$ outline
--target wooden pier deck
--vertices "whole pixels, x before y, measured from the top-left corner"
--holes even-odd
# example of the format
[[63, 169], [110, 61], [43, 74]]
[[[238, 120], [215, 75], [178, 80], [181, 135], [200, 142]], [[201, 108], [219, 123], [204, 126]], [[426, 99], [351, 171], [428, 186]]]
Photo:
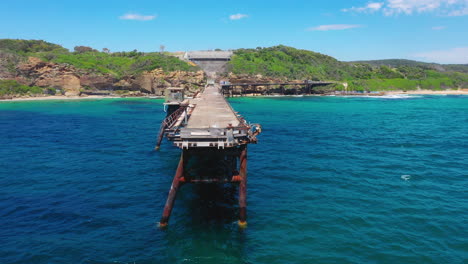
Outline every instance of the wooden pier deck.
[[226, 128], [230, 125], [236, 127], [240, 125], [240, 121], [224, 97], [220, 92], [220, 85], [207, 85], [205, 89], [199, 97], [190, 100], [190, 104], [196, 105], [188, 121], [186, 128], [192, 129], [195, 128]]
[[166, 134], [168, 139], [174, 143], [174, 145], [182, 149], [206, 147], [215, 147], [219, 149], [229, 147], [233, 147], [252, 142], [255, 140], [251, 126], [239, 115], [235, 112], [226, 100], [221, 92], [220, 86], [216, 84], [208, 84], [202, 92], [194, 98], [180, 103], [180, 107], [185, 107], [183, 112], [176, 110], [175, 112], [176, 116], [169, 116], [165, 119], [178, 119], [172, 125], [161, 129], [159, 140], [157, 149], [162, 139], [162, 133]]

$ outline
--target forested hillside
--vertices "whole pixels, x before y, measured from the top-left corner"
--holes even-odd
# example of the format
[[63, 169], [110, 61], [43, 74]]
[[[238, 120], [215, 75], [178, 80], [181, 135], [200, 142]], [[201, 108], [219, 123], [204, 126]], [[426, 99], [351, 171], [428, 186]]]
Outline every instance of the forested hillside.
[[379, 60], [359, 61], [351, 62], [354, 63], [365, 63], [370, 64], [376, 66], [381, 66], [383, 65], [391, 67], [400, 67], [404, 66], [413, 67], [418, 67], [435, 70], [443, 72], [450, 71], [456, 71], [461, 72], [468, 73], [468, 64], [446, 64], [428, 63], [410, 60], [400, 59], [388, 59], [384, 60]]
[[166, 53], [160, 52], [143, 53], [136, 50], [128, 52], [111, 52], [108, 48], [99, 51], [87, 46], [76, 46], [72, 52], [59, 45], [40, 40], [26, 40], [0, 39], [0, 98], [11, 98], [21, 96], [59, 95], [104, 94], [129, 94], [138, 95], [151, 94], [162, 95], [165, 88], [174, 86], [186, 88], [189, 92], [195, 92], [204, 86], [204, 74], [201, 69]]
[[[59, 90], [63, 93], [67, 90], [73, 90], [76, 95], [85, 90], [130, 90], [148, 93], [160, 93], [166, 87], [181, 85], [193, 89], [202, 87], [203, 73], [195, 73], [199, 68], [166, 53], [160, 52], [143, 53], [136, 50], [128, 52], [113, 52], [105, 48], [101, 51], [85, 46], [76, 46], [72, 52], [59, 45], [40, 40], [24, 40], [0, 39], [0, 79], [19, 82], [14, 85], [10, 82], [2, 83], [0, 87], [0, 95], [11, 94], [17, 91], [22, 94], [36, 94]], [[228, 71], [238, 75], [253, 76], [259, 75], [287, 80], [326, 80], [347, 82], [351, 90], [378, 90], [447, 89], [468, 88], [468, 65], [444, 65], [406, 60], [388, 60], [349, 62], [342, 62], [332, 57], [311, 51], [279, 45], [274, 47], [236, 50], [228, 66]], [[42, 91], [37, 87], [43, 87]]]
[[158, 52], [147, 53], [139, 52], [136, 50], [128, 52], [111, 52], [107, 49], [100, 51], [84, 46], [75, 46], [73, 53], [59, 45], [39, 40], [24, 40], [0, 39], [0, 54], [0, 58], [9, 56], [13, 64], [21, 59], [25, 59], [30, 56], [37, 57], [47, 62], [64, 63], [72, 65], [80, 69], [92, 70], [104, 74], [110, 74], [118, 78], [127, 75], [135, 74], [160, 68], [166, 71], [173, 71], [177, 70], [186, 71], [195, 71], [200, 69], [184, 62], [175, 57]]
[[335, 80], [348, 82], [351, 88], [357, 90], [394, 90], [398, 89], [407, 90], [420, 88], [425, 89], [438, 89], [468, 87], [468, 76], [464, 65], [443, 65], [422, 63], [403, 60], [389, 61], [383, 63], [349, 62], [341, 62], [332, 57], [314, 52], [280, 45], [268, 48], [246, 49], [237, 49], [230, 63], [230, 70], [236, 74], [260, 74], [272, 77], [278, 77], [286, 79]]

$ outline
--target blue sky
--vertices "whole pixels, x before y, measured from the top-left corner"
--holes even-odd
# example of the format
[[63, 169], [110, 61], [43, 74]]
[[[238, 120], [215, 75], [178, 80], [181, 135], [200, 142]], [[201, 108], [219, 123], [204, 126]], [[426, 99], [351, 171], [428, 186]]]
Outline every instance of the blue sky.
[[168, 51], [178, 51], [220, 48], [227, 49], [265, 47], [281, 44], [315, 51], [347, 61], [354, 60], [401, 58], [448, 63], [468, 63], [468, 0], [380, 0], [375, 1], [355, 0], [301, 1], [297, 0], [281, 1], [246, 0], [226, 1], [202, 0], [192, 1], [122, 0], [106, 1], [93, 0], [69, 1], [42, 0], [10, 1], [3, 0], [0, 11], [0, 38], [40, 39], [59, 44], [70, 49], [77, 45], [86, 45], [97, 49], [108, 48], [112, 51], [130, 50], [157, 51], [162, 43]]

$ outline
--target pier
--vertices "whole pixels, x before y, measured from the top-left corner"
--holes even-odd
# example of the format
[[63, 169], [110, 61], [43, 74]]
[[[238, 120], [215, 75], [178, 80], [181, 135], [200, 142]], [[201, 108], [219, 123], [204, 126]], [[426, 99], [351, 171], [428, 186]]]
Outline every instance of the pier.
[[257, 135], [261, 133], [261, 126], [257, 124], [249, 124], [243, 117], [233, 110], [229, 103], [225, 99], [220, 86], [211, 79], [202, 92], [190, 99], [184, 99], [183, 90], [175, 88], [167, 90], [165, 107], [167, 112], [166, 118], [162, 121], [155, 149], [159, 149], [164, 136], [181, 150], [181, 156], [172, 182], [159, 225], [161, 227], [167, 227], [179, 187], [186, 183], [201, 184], [227, 183], [239, 185], [239, 219], [238, 223], [240, 227], [245, 227], [247, 223], [247, 144], [257, 143]]

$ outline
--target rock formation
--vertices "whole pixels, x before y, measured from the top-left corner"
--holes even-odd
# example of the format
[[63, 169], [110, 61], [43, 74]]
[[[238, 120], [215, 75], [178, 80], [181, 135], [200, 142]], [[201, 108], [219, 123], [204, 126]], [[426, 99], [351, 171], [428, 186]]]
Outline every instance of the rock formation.
[[[7, 75], [7, 71], [3, 74], [2, 78], [7, 79], [14, 79], [23, 85], [55, 88], [62, 91], [66, 95], [78, 95], [82, 93], [101, 91], [105, 90], [110, 92], [118, 90], [125, 90], [143, 93], [144, 94], [163, 95], [165, 88], [172, 87], [181, 87], [186, 88], [188, 94], [194, 93], [204, 86], [205, 75], [203, 71], [193, 72], [177, 71], [169, 72], [165, 72], [161, 69], [156, 69], [136, 75], [126, 76], [120, 78], [116, 78], [109, 74], [103, 74], [90, 70], [79, 69], [71, 65], [46, 62], [34, 57], [29, 57], [28, 62], [20, 63], [16, 66], [16, 75], [12, 74]], [[0, 68], [5, 68], [1, 64]]]
[[149, 72], [145, 72], [139, 75], [132, 78], [131, 81], [126, 80], [131, 86], [133, 90], [138, 90], [149, 93], [157, 95], [163, 95], [165, 88], [172, 87], [178, 87], [185, 88], [188, 93], [189, 94], [193, 93], [200, 89], [204, 84], [205, 75], [203, 71], [194, 72], [176, 71], [166, 73], [160, 69], [156, 69]]

